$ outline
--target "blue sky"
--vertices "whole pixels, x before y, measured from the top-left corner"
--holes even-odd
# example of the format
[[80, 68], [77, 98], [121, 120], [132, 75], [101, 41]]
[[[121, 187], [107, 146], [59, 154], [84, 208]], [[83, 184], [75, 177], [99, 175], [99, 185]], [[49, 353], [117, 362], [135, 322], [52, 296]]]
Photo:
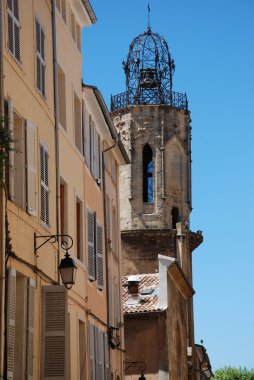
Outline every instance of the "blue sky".
[[[173, 86], [174, 91], [187, 92], [191, 112], [193, 133], [192, 148], [192, 171], [193, 211], [191, 217], [191, 230], [203, 230], [204, 242], [193, 254], [195, 322], [195, 334], [197, 344], [203, 339], [214, 369], [225, 365], [254, 367], [254, 283], [253, 279], [254, 261], [254, 147], [254, 0], [150, 0], [152, 30], [161, 34], [167, 41], [176, 65]], [[110, 95], [125, 91], [125, 80], [121, 62], [126, 58], [131, 40], [147, 28], [147, 0], [90, 0], [98, 18], [97, 23], [83, 32], [83, 78], [86, 83], [98, 86], [109, 105]]]

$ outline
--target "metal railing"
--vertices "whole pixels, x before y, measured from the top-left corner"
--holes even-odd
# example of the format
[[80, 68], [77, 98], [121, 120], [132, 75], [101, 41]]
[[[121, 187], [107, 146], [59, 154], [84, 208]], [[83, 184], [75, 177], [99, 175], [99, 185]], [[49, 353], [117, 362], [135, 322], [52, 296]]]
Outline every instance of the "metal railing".
[[111, 96], [111, 112], [126, 108], [131, 105], [158, 105], [163, 104], [167, 105], [172, 106], [179, 109], [188, 110], [188, 104], [187, 95], [180, 93], [171, 91], [173, 92], [165, 94], [164, 98], [162, 99], [155, 93], [150, 93], [150, 96], [144, 96], [140, 95], [139, 97], [134, 97], [127, 93], [128, 92], [123, 92], [113, 96]]

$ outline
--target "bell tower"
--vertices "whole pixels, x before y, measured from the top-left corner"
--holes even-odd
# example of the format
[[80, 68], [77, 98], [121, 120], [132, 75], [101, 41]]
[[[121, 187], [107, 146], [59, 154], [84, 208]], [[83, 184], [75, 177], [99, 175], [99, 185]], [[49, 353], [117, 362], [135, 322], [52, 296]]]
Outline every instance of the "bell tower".
[[191, 278], [191, 266], [190, 251], [202, 242], [202, 235], [191, 232], [189, 228], [191, 208], [191, 121], [186, 94], [177, 93], [173, 91], [173, 76], [175, 69], [175, 65], [170, 53], [168, 45], [164, 38], [151, 30], [149, 25], [146, 31], [134, 38], [130, 46], [127, 60], [122, 63], [126, 77], [126, 92], [111, 97], [111, 111], [114, 123], [130, 158], [131, 164], [121, 168], [120, 179], [121, 228], [122, 244], [123, 275], [156, 272], [158, 265], [158, 254], [179, 258], [179, 253], [177, 247], [177, 226], [186, 235], [186, 251], [181, 260], [183, 269]]

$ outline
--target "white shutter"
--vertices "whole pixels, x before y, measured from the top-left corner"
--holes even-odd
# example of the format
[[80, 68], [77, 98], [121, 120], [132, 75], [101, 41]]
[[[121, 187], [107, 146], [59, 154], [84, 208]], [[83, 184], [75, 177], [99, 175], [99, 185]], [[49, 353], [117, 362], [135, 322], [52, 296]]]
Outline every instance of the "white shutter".
[[67, 353], [68, 347], [68, 333], [67, 290], [64, 285], [56, 285], [52, 286], [43, 286], [43, 315], [42, 359], [42, 380], [51, 380], [55, 379], [62, 380], [67, 380], [68, 366], [68, 357]]
[[97, 277], [97, 286], [99, 289], [103, 289], [104, 283], [103, 263], [103, 229], [101, 224], [97, 223], [96, 224], [96, 251]]
[[104, 338], [104, 360], [105, 380], [110, 380], [110, 375], [109, 358], [109, 352], [108, 337], [107, 333], [105, 333], [103, 334]]
[[27, 176], [27, 212], [32, 215], [37, 216], [37, 129], [31, 121], [27, 120], [26, 123], [26, 144]]
[[8, 270], [8, 287], [7, 310], [7, 380], [12, 380], [14, 377], [14, 368], [15, 364], [14, 362], [15, 340], [15, 325], [16, 303], [16, 269], [12, 268]]
[[[14, 201], [15, 198], [14, 183], [14, 144], [12, 141], [11, 145], [11, 149], [9, 152], [9, 195], [11, 200]], [[14, 135], [14, 125], [13, 104], [12, 99], [8, 98], [8, 122], [9, 130], [11, 133], [12, 139]]]
[[95, 358], [94, 335], [94, 328], [93, 324], [89, 321], [89, 344], [90, 370], [90, 380], [94, 380], [96, 379], [95, 374]]
[[8, 48], [9, 50], [16, 59], [16, 60], [20, 62], [20, 32], [19, 11], [19, 1], [17, 0], [7, 0], [7, 22], [8, 44]]
[[95, 280], [95, 249], [94, 245], [95, 239], [95, 230], [94, 232], [95, 226], [95, 213], [89, 210], [87, 210], [87, 250], [88, 270], [88, 278], [92, 280]]
[[95, 327], [95, 366], [96, 376], [96, 380], [101, 380], [100, 374], [99, 361], [99, 332], [98, 328]]
[[48, 226], [49, 226], [49, 185], [48, 164], [48, 153], [46, 145], [42, 143], [40, 143], [40, 201], [40, 207], [41, 213], [40, 211], [41, 221], [44, 223]]
[[111, 240], [111, 232], [110, 215], [110, 200], [108, 194], [106, 196], [106, 219], [107, 235], [107, 240], [106, 244], [109, 244]]
[[27, 353], [26, 357], [27, 363], [26, 369], [27, 375], [27, 380], [31, 380], [34, 378], [33, 375], [33, 368], [34, 346], [34, 311], [35, 289], [35, 282], [32, 278], [28, 279], [28, 291], [27, 318]]
[[104, 361], [104, 335], [102, 331], [98, 330], [98, 358], [99, 364], [98, 362], [99, 368], [99, 374], [98, 379], [103, 380], [105, 380], [105, 376]]

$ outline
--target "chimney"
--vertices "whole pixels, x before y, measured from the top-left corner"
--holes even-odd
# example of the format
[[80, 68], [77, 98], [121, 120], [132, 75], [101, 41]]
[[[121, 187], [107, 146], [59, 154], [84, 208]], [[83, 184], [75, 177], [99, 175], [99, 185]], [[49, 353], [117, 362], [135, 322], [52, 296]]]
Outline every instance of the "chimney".
[[127, 281], [128, 285], [128, 304], [135, 304], [139, 303], [140, 299], [140, 291], [139, 286], [140, 280], [138, 275], [133, 275], [129, 276]]

